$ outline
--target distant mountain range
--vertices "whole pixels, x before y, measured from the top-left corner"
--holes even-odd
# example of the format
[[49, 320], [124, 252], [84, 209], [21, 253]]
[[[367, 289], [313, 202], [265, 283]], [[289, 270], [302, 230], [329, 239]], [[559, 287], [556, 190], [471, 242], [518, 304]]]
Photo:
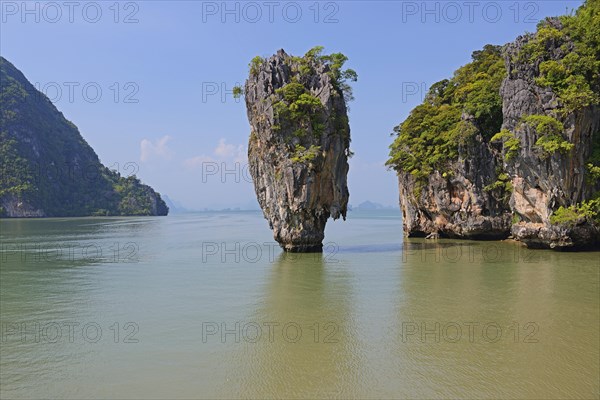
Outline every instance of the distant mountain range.
[[172, 199], [168, 196], [166, 195], [162, 195], [162, 197], [169, 209], [169, 213], [173, 214], [176, 213], [181, 213], [188, 212], [191, 211], [181, 205], [178, 201]]
[[357, 206], [349, 206], [350, 211], [351, 210], [361, 210], [359, 211], [366, 210], [395, 210], [400, 208], [397, 206], [385, 206], [379, 203], [373, 202], [367, 200], [361, 203]]

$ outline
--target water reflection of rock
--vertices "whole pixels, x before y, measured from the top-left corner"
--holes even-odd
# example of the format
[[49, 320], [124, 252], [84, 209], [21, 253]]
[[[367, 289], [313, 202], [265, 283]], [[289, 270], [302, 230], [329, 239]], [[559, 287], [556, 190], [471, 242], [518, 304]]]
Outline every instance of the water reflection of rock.
[[[359, 357], [353, 323], [351, 276], [338, 265], [326, 262], [324, 254], [300, 254], [284, 253], [273, 263], [271, 272], [264, 289], [264, 294], [254, 314], [244, 323], [256, 323], [262, 327], [262, 336], [254, 343], [249, 342], [255, 338], [257, 330], [255, 326], [247, 325], [248, 330], [228, 362], [236, 368], [228, 384], [238, 385], [239, 397], [262, 398], [306, 398], [347, 397], [356, 393], [355, 386], [360, 382]], [[273, 324], [270, 338], [267, 323]]]

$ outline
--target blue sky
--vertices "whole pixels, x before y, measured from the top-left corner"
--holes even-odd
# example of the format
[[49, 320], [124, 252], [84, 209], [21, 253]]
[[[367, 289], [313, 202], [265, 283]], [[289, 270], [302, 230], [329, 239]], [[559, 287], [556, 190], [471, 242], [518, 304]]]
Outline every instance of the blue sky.
[[366, 200], [392, 205], [397, 204], [398, 192], [395, 175], [384, 167], [393, 128], [420, 102], [428, 86], [451, 75], [454, 70], [469, 61], [471, 53], [488, 43], [505, 44], [526, 31], [534, 31], [538, 20], [578, 7], [582, 1], [461, 1], [233, 2], [169, 1], [107, 2], [28, 2], [25, 9], [21, 1], [1, 1], [0, 53], [19, 68], [31, 82], [42, 88], [69, 120], [74, 122], [105, 165], [112, 166], [128, 176], [134, 169], [140, 179], [191, 209], [255, 206], [253, 187], [248, 178], [245, 154], [249, 129], [244, 103], [233, 99], [227, 91], [247, 77], [249, 60], [256, 55], [269, 56], [282, 47], [290, 54], [301, 55], [315, 45], [325, 46], [325, 52], [342, 52], [349, 57], [348, 66], [356, 70], [360, 78], [354, 85], [355, 101], [350, 104], [351, 146], [356, 155], [351, 159], [349, 177], [350, 203], [356, 205]]

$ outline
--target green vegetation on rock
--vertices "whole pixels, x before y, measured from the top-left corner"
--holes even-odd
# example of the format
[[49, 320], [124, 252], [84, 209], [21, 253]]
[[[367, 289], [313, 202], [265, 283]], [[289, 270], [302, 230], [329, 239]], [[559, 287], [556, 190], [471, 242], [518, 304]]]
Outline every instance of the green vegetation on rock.
[[586, 166], [589, 174], [588, 178], [591, 184], [600, 185], [600, 131], [598, 131], [593, 133], [592, 143], [590, 156], [588, 157]]
[[[410, 173], [418, 179], [424, 179], [435, 171], [448, 173], [448, 162], [456, 160], [458, 156], [458, 146], [472, 139], [476, 132], [480, 131], [485, 139], [490, 139], [500, 128], [502, 121], [502, 104], [499, 92], [500, 85], [506, 73], [499, 46], [486, 45], [483, 50], [474, 52], [472, 56], [473, 61], [457, 70], [452, 78], [443, 80], [432, 85], [422, 104], [413, 109], [407, 119], [393, 130], [397, 136], [390, 148], [390, 157], [386, 164], [395, 170]], [[463, 113], [473, 119], [467, 120], [462, 118]]]
[[553, 224], [571, 226], [587, 221], [590, 222], [595, 222], [596, 224], [600, 224], [600, 194], [596, 194], [595, 198], [582, 202], [579, 204], [568, 207], [561, 207], [555, 211], [550, 218], [550, 222]]
[[510, 194], [514, 190], [509, 176], [505, 172], [500, 172], [498, 175], [497, 180], [493, 183], [484, 187], [483, 190], [489, 192], [500, 190], [502, 192], [506, 195]]
[[[534, 80], [539, 86], [551, 88], [560, 101], [559, 106], [555, 112], [558, 118], [592, 105], [600, 105], [600, 0], [588, 0], [573, 14], [559, 17], [557, 22], [550, 18], [539, 23], [537, 33], [523, 48], [517, 56], [522, 60], [539, 66], [539, 76]], [[538, 135], [535, 145], [546, 157], [557, 152], [565, 154], [573, 149], [574, 144], [567, 141], [562, 135], [564, 128], [561, 122], [549, 116], [532, 115], [525, 118], [524, 122], [533, 127]], [[551, 224], [568, 225], [572, 226], [584, 221], [600, 223], [600, 199], [597, 193], [593, 198], [569, 207], [561, 207], [554, 212], [550, 219]], [[586, 162], [588, 184], [597, 186], [600, 182], [600, 132], [592, 132], [592, 151]], [[560, 54], [552, 54], [547, 51], [550, 45], [560, 48]]]
[[593, 165], [595, 164], [589, 163], [588, 162], [587, 166], [590, 176], [590, 177], [594, 183], [594, 181], [596, 182], [600, 181], [600, 167]]
[[[320, 99], [310, 93], [306, 86], [306, 80], [317, 73], [317, 68], [326, 68], [331, 79], [334, 87], [344, 98], [346, 102], [353, 100], [352, 89], [349, 83], [357, 80], [357, 73], [351, 69], [344, 69], [343, 67], [348, 58], [341, 53], [335, 53], [328, 55], [322, 55], [323, 46], [316, 46], [308, 51], [303, 57], [291, 57], [293, 64], [293, 75], [290, 82], [275, 91], [272, 100], [275, 122], [272, 128], [276, 131], [292, 130], [294, 136], [299, 138], [320, 137], [324, 130], [326, 117], [324, 113], [325, 108]], [[349, 139], [349, 133], [347, 129], [347, 116], [338, 116], [334, 114], [328, 117], [333, 119], [335, 132]], [[255, 76], [259, 73], [261, 65], [267, 60], [259, 56], [255, 56], [249, 64], [250, 74]], [[244, 95], [244, 89], [240, 86], [234, 86], [233, 91], [234, 98], [238, 98]]]
[[[562, 113], [566, 114], [592, 104], [598, 104], [600, 100], [600, 0], [589, 0], [572, 15], [561, 16], [558, 20], [560, 24], [553, 23], [553, 19], [539, 22], [537, 34], [523, 48], [517, 56], [520, 60], [534, 64], [539, 64], [539, 76], [534, 80], [539, 86], [552, 88], [562, 102]], [[561, 57], [556, 57], [546, 51], [550, 44], [557, 44], [562, 52]]]
[[347, 61], [347, 57], [340, 53], [336, 53], [329, 55], [323, 55], [321, 45], [310, 50], [302, 57], [291, 57], [293, 74], [290, 82], [277, 89], [272, 97], [272, 104], [275, 123], [272, 128], [276, 131], [291, 132], [292, 136], [306, 142], [306, 147], [296, 144], [291, 153], [291, 161], [296, 162], [307, 162], [313, 160], [319, 153], [320, 147], [316, 145], [309, 145], [311, 140], [319, 139], [323, 133], [326, 125], [326, 119], [330, 118], [336, 134], [349, 139], [348, 124], [347, 116], [334, 113], [328, 116], [325, 112], [325, 107], [319, 98], [312, 94], [308, 88], [308, 83], [312, 77], [324, 68], [330, 77], [336, 92], [342, 95], [347, 102], [352, 98], [352, 90], [347, 81], [355, 81], [357, 77], [356, 73], [350, 69], [343, 69], [343, 65]]
[[302, 137], [310, 133], [316, 137], [320, 137], [324, 127], [323, 119], [325, 118], [323, 114], [324, 108], [320, 100], [308, 92], [303, 85], [297, 82], [291, 82], [275, 91], [281, 98], [273, 102], [273, 110], [278, 124], [273, 127], [277, 130], [281, 129], [283, 124], [289, 125], [295, 127], [294, 136]]
[[294, 153], [292, 157], [291, 156], [291, 161], [295, 163], [307, 163], [312, 161], [317, 158], [321, 151], [321, 146], [311, 145], [307, 150], [304, 146], [296, 145]]
[[490, 140], [490, 142], [501, 142], [503, 146], [504, 152], [504, 157], [506, 161], [510, 161], [512, 159], [517, 155], [521, 145], [520, 141], [513, 133], [506, 129], [502, 129], [499, 133], [495, 134]]
[[260, 67], [265, 60], [265, 59], [259, 56], [255, 56], [251, 61], [249, 65], [250, 72], [252, 75], [256, 75], [260, 72]]
[[535, 145], [538, 149], [542, 150], [544, 156], [549, 156], [556, 152], [567, 153], [575, 146], [563, 138], [562, 133], [564, 131], [564, 127], [562, 123], [553, 117], [545, 115], [529, 115], [524, 117], [523, 118], [523, 122], [534, 130], [538, 136]]
[[311, 49], [302, 57], [293, 57], [299, 66], [297, 71], [301, 75], [308, 75], [315, 72], [314, 68], [318, 65], [326, 65], [329, 69], [329, 74], [336, 88], [341, 91], [347, 104], [354, 99], [351, 86], [349, 82], [356, 82], [358, 77], [356, 72], [352, 69], [342, 69], [348, 58], [343, 53], [334, 53], [327, 55], [322, 54], [324, 46], [316, 46]]
[[244, 93], [243, 88], [240, 86], [234, 86], [232, 90], [233, 97], [236, 98], [236, 99], [241, 97]]

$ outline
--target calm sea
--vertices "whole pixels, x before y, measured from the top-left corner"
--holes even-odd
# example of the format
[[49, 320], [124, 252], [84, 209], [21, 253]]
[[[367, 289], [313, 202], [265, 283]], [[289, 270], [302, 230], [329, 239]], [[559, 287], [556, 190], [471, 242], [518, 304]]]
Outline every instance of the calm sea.
[[399, 211], [350, 212], [347, 222], [328, 222], [324, 254], [282, 254], [260, 212], [196, 213], [154, 218], [91, 218], [0, 221], [0, 398], [379, 398], [598, 398], [600, 389], [600, 253], [533, 252], [511, 242], [430, 241], [404, 239]]

